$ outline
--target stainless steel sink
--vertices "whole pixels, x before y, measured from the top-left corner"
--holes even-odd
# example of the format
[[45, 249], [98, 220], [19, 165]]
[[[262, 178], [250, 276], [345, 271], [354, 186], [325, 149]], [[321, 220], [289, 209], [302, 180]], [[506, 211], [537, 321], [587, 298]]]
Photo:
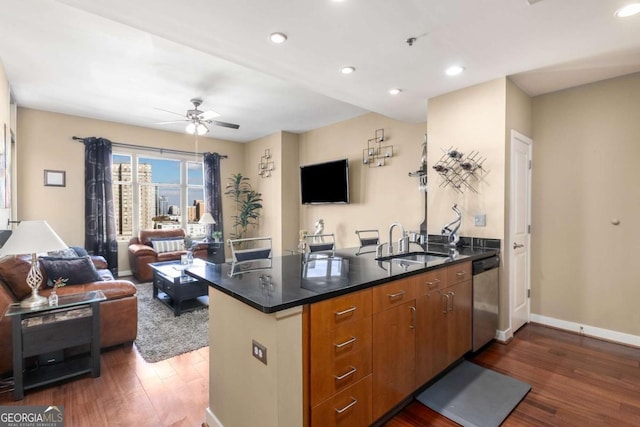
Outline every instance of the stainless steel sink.
[[420, 264], [425, 264], [436, 261], [441, 261], [449, 257], [447, 256], [449, 255], [437, 253], [414, 252], [410, 253], [406, 253], [396, 254], [388, 256], [378, 258], [375, 260], [382, 261], [389, 261], [401, 263], [404, 262]]

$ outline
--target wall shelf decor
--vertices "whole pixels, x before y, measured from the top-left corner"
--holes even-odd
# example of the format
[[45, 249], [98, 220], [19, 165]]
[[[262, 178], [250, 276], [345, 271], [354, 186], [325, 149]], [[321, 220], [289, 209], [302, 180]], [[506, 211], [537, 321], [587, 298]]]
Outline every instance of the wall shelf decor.
[[265, 154], [261, 158], [259, 165], [259, 171], [258, 175], [259, 175], [263, 178], [270, 177], [271, 173], [274, 169], [274, 163], [271, 159], [272, 157], [269, 149], [265, 149]]
[[385, 159], [389, 158], [393, 156], [393, 145], [385, 146], [381, 145], [384, 140], [385, 142], [384, 129], [379, 129], [375, 131], [375, 137], [367, 141], [367, 149], [363, 149], [363, 163], [371, 167], [380, 167], [385, 165]]
[[487, 172], [482, 165], [486, 159], [480, 156], [479, 152], [473, 151], [466, 155], [456, 148], [451, 147], [447, 150], [443, 150], [444, 154], [432, 168], [441, 176], [443, 180], [440, 187], [446, 187], [450, 185], [458, 192], [463, 193], [465, 189], [469, 189], [478, 194], [477, 190], [473, 185], [471, 181], [481, 179]]

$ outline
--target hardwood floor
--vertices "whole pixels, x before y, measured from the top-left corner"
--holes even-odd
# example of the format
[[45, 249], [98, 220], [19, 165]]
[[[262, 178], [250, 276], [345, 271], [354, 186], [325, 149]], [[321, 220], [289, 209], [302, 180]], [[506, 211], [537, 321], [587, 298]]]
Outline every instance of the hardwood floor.
[[[613, 344], [533, 324], [529, 324], [517, 333], [509, 345], [493, 344], [472, 360], [477, 363], [531, 384], [532, 389], [502, 426], [640, 426], [640, 349]], [[66, 427], [87, 426], [201, 426], [204, 420], [204, 412], [208, 404], [208, 378], [209, 364], [207, 347], [155, 364], [146, 364], [133, 347], [120, 347], [102, 353], [102, 374], [100, 378], [85, 377], [57, 385], [27, 392], [23, 401], [15, 402], [10, 393], [0, 394], [0, 405], [45, 405], [56, 404], [65, 406]], [[386, 427], [456, 426], [453, 422], [415, 402], [386, 423]]]
[[138, 353], [135, 346], [120, 346], [111, 350], [103, 352], [101, 356], [101, 375], [98, 379], [86, 376], [57, 385], [26, 392], [24, 400], [14, 401], [11, 393], [0, 394], [0, 405], [64, 405], [66, 427], [131, 426], [148, 427], [169, 426], [201, 426], [205, 418], [205, 409], [208, 405], [209, 352], [207, 347], [153, 364], [146, 363]]
[[[509, 345], [493, 344], [471, 360], [477, 363], [531, 384], [532, 390], [503, 423], [503, 427], [525, 426], [640, 426], [640, 349], [610, 343], [533, 324], [521, 328]], [[399, 414], [384, 425], [387, 427], [456, 426], [456, 424], [414, 401]]]

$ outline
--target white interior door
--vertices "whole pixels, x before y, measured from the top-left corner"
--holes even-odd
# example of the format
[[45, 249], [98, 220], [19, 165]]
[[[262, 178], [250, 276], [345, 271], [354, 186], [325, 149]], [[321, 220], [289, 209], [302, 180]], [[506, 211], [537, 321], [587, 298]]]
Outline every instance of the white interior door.
[[530, 302], [529, 298], [530, 280], [530, 248], [531, 162], [532, 140], [512, 130], [511, 135], [511, 144], [510, 209], [509, 245], [504, 249], [509, 252], [510, 320], [510, 324], [512, 333], [530, 321]]

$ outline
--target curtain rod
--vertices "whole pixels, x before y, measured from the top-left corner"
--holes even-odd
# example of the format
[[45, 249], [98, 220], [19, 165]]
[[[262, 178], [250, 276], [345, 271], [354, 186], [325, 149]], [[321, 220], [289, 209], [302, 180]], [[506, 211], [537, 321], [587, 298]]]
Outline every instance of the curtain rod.
[[[112, 142], [112, 146], [126, 148], [158, 152], [161, 154], [165, 153], [172, 154], [179, 154], [190, 155], [199, 154], [189, 151], [180, 150], [172, 149], [168, 149], [155, 147], [143, 146], [133, 144], [114, 142]], [[72, 139], [83, 143], [85, 138], [73, 136]], [[220, 158], [225, 159], [229, 157], [226, 155], [220, 155]]]

